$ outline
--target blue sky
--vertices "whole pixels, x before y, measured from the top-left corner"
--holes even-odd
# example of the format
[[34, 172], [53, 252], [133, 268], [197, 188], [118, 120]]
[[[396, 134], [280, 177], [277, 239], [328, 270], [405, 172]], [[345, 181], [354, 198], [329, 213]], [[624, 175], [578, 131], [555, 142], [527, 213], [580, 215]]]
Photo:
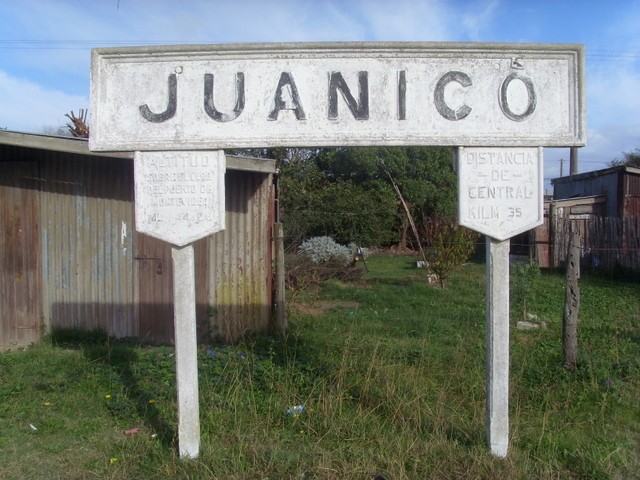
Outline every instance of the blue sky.
[[[209, 43], [324, 41], [442, 41], [475, 42], [577, 43], [585, 44], [587, 65], [587, 146], [580, 151], [579, 172], [603, 168], [608, 161], [640, 146], [640, 0], [536, 0], [234, 0], [0, 0], [0, 128], [40, 133], [66, 124], [65, 113], [89, 107], [89, 69], [91, 48], [111, 46]], [[560, 176], [560, 158], [564, 159], [564, 174], [568, 173], [569, 149], [545, 149], [545, 179]]]

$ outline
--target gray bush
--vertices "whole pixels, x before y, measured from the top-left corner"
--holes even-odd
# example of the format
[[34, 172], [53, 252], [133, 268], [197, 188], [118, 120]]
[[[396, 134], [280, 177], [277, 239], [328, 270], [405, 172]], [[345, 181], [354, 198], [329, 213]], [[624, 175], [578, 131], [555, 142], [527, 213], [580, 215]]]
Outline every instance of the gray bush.
[[336, 260], [346, 265], [352, 261], [352, 254], [348, 247], [338, 244], [331, 237], [325, 236], [320, 237], [314, 237], [307, 240], [300, 245], [299, 249], [299, 253], [309, 257], [315, 264], [325, 263], [332, 260]]

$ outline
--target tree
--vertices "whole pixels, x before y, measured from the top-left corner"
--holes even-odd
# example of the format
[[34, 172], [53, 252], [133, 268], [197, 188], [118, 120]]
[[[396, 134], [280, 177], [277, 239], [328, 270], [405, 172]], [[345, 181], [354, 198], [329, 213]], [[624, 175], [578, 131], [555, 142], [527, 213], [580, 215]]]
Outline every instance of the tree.
[[413, 235], [409, 234], [407, 216], [393, 185], [394, 181], [412, 217], [419, 219], [433, 215], [453, 218], [456, 208], [456, 177], [453, 169], [450, 149], [441, 147], [356, 147], [327, 149], [297, 148], [255, 149], [230, 152], [239, 155], [274, 158], [280, 171], [280, 201], [287, 248], [295, 247], [308, 237], [328, 235], [342, 244], [356, 243], [362, 246], [387, 246], [397, 242], [402, 249], [411, 244], [414, 248], [418, 247]]
[[[443, 217], [454, 217], [456, 208], [456, 178], [452, 163], [451, 149], [442, 147], [357, 147], [325, 150], [318, 155], [318, 167], [330, 178], [337, 180], [348, 180], [361, 183], [365, 188], [393, 189], [391, 178], [396, 183], [412, 217], [419, 219], [436, 215]], [[405, 249], [412, 240], [406, 213], [397, 198], [394, 203], [396, 211], [394, 228], [396, 241], [401, 249]]]
[[68, 129], [67, 125], [63, 126], [54, 127], [52, 126], [48, 125], [42, 127], [41, 132], [42, 134], [50, 136], [55, 136], [68, 137], [72, 136]]
[[89, 127], [86, 122], [88, 110], [84, 109], [80, 109], [77, 117], [73, 111], [64, 115], [70, 119], [71, 123], [67, 123], [67, 127], [69, 131], [73, 137], [84, 138], [89, 138]]
[[341, 244], [357, 243], [361, 246], [370, 246], [386, 244], [392, 241], [396, 210], [394, 194], [389, 188], [382, 188], [378, 185], [368, 185], [348, 179], [332, 179], [322, 172], [314, 160], [285, 163], [281, 166], [280, 195], [287, 247], [295, 247], [308, 237], [328, 235]]
[[636, 148], [633, 152], [623, 152], [622, 157], [618, 157], [608, 162], [609, 167], [623, 166], [627, 166], [640, 167], [640, 148]]

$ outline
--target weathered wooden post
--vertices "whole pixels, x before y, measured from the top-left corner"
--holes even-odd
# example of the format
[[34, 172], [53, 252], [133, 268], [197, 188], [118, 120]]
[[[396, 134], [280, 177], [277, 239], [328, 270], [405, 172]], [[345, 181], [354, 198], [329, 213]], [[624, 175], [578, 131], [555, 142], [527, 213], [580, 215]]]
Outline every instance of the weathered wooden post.
[[549, 259], [550, 267], [553, 268], [557, 267], [557, 260], [558, 256], [556, 251], [558, 242], [557, 241], [557, 237], [558, 233], [557, 230], [558, 224], [557, 205], [556, 201], [552, 200], [549, 205], [549, 226], [548, 230], [549, 248]]
[[580, 233], [573, 228], [571, 228], [566, 265], [566, 277], [565, 298], [563, 320], [563, 339], [564, 361], [564, 369], [573, 370], [577, 367], [578, 361], [578, 319], [580, 304], [580, 290], [578, 281], [580, 277]]
[[279, 333], [284, 333], [288, 325], [286, 313], [286, 296], [285, 273], [284, 237], [282, 223], [279, 222], [274, 224], [275, 251], [276, 269], [276, 326]]

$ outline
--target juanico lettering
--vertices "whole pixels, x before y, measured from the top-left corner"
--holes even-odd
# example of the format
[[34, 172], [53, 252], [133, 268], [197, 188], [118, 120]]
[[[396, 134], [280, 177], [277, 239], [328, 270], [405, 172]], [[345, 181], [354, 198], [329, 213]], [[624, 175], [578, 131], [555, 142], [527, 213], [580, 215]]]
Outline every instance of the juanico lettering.
[[[349, 112], [356, 121], [369, 121], [370, 100], [369, 91], [369, 71], [361, 71], [357, 72], [357, 85], [349, 85], [340, 71], [328, 72], [326, 116], [328, 120], [337, 120], [339, 116], [339, 92]], [[473, 110], [471, 87], [473, 86], [473, 79], [463, 71], [449, 71], [440, 77], [433, 91], [432, 99], [435, 112], [446, 120], [457, 122], [466, 119]], [[533, 80], [518, 71], [506, 76], [501, 83], [495, 97], [504, 116], [515, 123], [527, 120], [535, 111], [537, 103], [537, 95]], [[244, 72], [237, 72], [234, 79], [235, 89], [234, 107], [226, 112], [219, 111], [214, 102], [214, 95], [217, 81], [214, 73], [204, 73], [203, 78], [203, 110], [212, 121], [220, 123], [232, 122], [242, 115], [246, 101]], [[292, 72], [281, 72], [279, 79], [274, 85], [271, 108], [264, 116], [271, 121], [278, 121], [280, 111], [290, 110], [298, 121], [305, 121], [307, 117], [301, 94]], [[167, 108], [163, 111], [155, 114], [147, 104], [139, 105], [139, 112], [144, 119], [152, 123], [162, 123], [174, 117], [177, 113], [179, 81], [177, 76], [174, 72], [167, 77]], [[407, 92], [409, 87], [405, 70], [399, 70], [396, 75], [395, 94], [397, 105], [397, 121], [407, 120]], [[445, 99], [445, 88], [453, 83], [470, 92], [470, 105], [464, 103], [454, 109]], [[526, 90], [527, 102], [524, 109], [519, 108], [520, 112], [515, 112], [509, 102], [508, 94], [510, 85], [515, 82], [520, 82]]]

